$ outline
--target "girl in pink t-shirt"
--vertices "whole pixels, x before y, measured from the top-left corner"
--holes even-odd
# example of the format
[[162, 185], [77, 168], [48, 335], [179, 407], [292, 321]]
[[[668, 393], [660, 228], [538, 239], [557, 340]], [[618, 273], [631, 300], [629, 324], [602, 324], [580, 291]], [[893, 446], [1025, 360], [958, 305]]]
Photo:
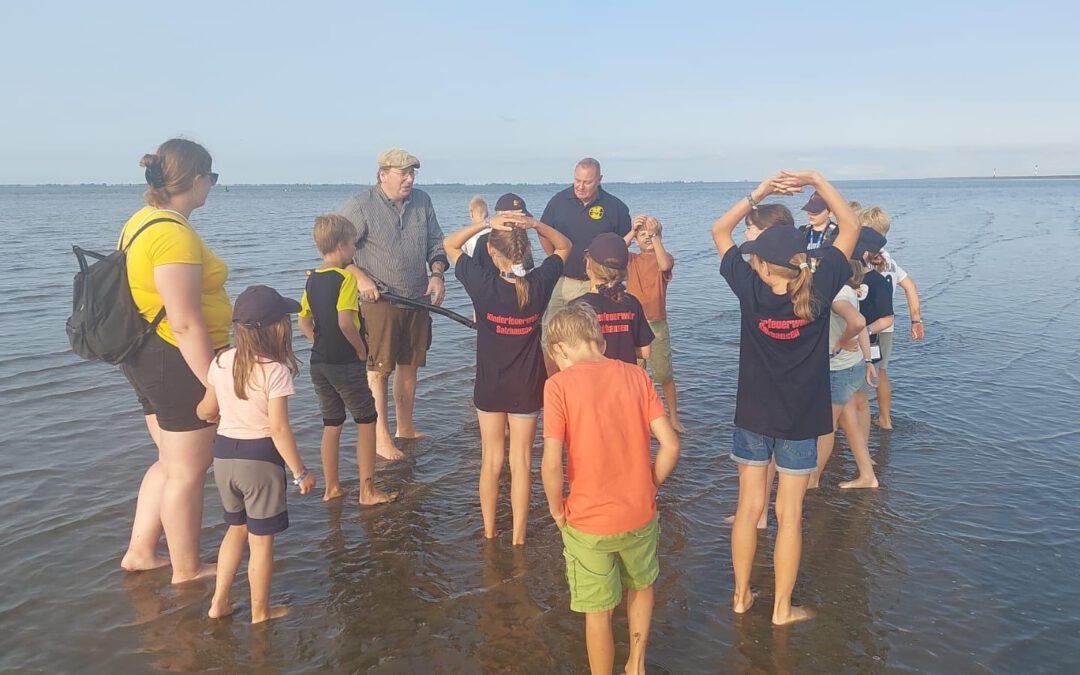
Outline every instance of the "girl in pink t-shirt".
[[224, 521], [230, 526], [219, 549], [215, 594], [208, 614], [213, 619], [233, 613], [230, 590], [247, 544], [250, 549], [248, 569], [253, 624], [285, 615], [286, 609], [269, 605], [274, 535], [288, 528], [286, 464], [293, 474], [293, 482], [304, 495], [314, 488], [315, 477], [303, 464], [288, 418], [287, 397], [294, 393], [293, 378], [299, 366], [292, 349], [292, 328], [289, 314], [300, 311], [300, 304], [265, 286], [252, 286], [239, 295], [233, 310], [235, 347], [224, 350], [212, 361], [207, 377], [206, 393], [196, 412], [205, 421], [219, 420], [214, 446], [214, 474], [224, 508]]

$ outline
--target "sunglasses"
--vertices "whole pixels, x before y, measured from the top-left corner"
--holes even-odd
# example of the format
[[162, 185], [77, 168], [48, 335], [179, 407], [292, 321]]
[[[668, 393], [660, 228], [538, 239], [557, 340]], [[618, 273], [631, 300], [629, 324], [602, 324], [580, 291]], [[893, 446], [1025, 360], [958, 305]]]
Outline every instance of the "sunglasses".
[[208, 176], [210, 180], [211, 186], [215, 186], [218, 182], [219, 178], [219, 174], [215, 172], [209, 172]]

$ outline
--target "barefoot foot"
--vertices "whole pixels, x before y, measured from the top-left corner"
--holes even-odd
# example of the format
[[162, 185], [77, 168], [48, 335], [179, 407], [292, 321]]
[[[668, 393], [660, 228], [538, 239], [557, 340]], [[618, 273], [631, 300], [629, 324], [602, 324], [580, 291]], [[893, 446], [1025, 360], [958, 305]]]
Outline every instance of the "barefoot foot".
[[179, 576], [174, 572], [171, 583], [175, 585], [201, 580], [212, 578], [216, 575], [216, 565], [208, 564], [201, 564], [197, 572], [191, 576]]
[[370, 492], [366, 491], [362, 492], [358, 500], [359, 506], [375, 506], [392, 502], [398, 498], [400, 493], [396, 492], [389, 493], [375, 490]]
[[405, 458], [405, 454], [400, 450], [396, 446], [390, 437], [377, 439], [376, 448], [376, 452], [378, 457], [388, 461], [397, 461]]
[[128, 572], [135, 572], [152, 570], [167, 566], [170, 562], [168, 558], [155, 555], [148, 557], [140, 557], [130, 552], [126, 553], [121, 562], [121, 568]]
[[342, 497], [344, 493], [338, 484], [338, 486], [332, 486], [334, 487], [327, 486], [324, 493], [323, 501], [329, 501], [340, 498]]
[[736, 593], [733, 597], [733, 611], [737, 614], [743, 614], [750, 610], [754, 604], [759, 592], [751, 590], [748, 594], [742, 595]]
[[395, 439], [399, 440], [416, 441], [428, 438], [429, 437], [425, 434], [414, 429], [409, 432], [399, 430], [395, 434]]
[[234, 610], [234, 605], [228, 600], [219, 603], [215, 599], [211, 604], [208, 614], [209, 618], [216, 619], [225, 617], [231, 615]]
[[791, 606], [786, 615], [779, 615], [774, 611], [772, 622], [774, 626], [788, 625], [812, 619], [817, 615], [814, 611], [804, 607], [795, 606]]
[[289, 613], [288, 606], [278, 605], [271, 607], [265, 616], [257, 617], [253, 614], [252, 621], [253, 624], [262, 623], [269, 620], [285, 617]]
[[880, 486], [875, 476], [868, 477], [864, 477], [860, 476], [853, 480], [849, 481], [840, 482], [838, 486], [842, 489], [871, 488], [876, 488]]
[[883, 430], [892, 430], [893, 426], [891, 422], [891, 418], [887, 418], [880, 416], [878, 416], [875, 421], [876, 425]]

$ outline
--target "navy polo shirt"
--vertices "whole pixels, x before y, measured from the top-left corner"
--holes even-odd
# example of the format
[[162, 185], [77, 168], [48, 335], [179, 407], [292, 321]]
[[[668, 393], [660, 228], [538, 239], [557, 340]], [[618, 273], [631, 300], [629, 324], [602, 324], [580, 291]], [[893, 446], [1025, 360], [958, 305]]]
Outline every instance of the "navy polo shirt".
[[540, 220], [570, 239], [573, 245], [570, 255], [564, 266], [564, 276], [585, 280], [584, 252], [593, 239], [601, 233], [613, 232], [623, 237], [631, 231], [631, 219], [627, 205], [601, 187], [593, 201], [585, 206], [575, 195], [572, 186], [553, 196], [547, 205]]

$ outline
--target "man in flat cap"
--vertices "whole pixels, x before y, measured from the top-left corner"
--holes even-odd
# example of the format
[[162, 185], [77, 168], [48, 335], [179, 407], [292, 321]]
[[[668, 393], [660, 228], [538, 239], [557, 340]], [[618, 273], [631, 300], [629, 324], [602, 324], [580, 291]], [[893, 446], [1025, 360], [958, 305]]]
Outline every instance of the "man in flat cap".
[[[358, 234], [356, 264], [361, 270], [357, 275], [363, 321], [368, 343], [368, 379], [377, 407], [376, 444], [378, 455], [389, 460], [401, 459], [405, 455], [394, 445], [394, 439], [417, 439], [423, 436], [414, 426], [413, 415], [418, 368], [426, 364], [426, 354], [431, 342], [431, 317], [426, 310], [397, 306], [379, 299], [376, 279], [390, 292], [413, 299], [430, 299], [433, 304], [441, 304], [445, 293], [444, 274], [449, 265], [442, 244], [444, 238], [429, 195], [413, 186], [420, 161], [402, 149], [392, 148], [379, 155], [376, 185], [351, 197], [336, 211], [355, 224]], [[391, 372], [394, 376], [393, 392], [397, 430], [391, 435], [388, 419], [388, 383]]]

